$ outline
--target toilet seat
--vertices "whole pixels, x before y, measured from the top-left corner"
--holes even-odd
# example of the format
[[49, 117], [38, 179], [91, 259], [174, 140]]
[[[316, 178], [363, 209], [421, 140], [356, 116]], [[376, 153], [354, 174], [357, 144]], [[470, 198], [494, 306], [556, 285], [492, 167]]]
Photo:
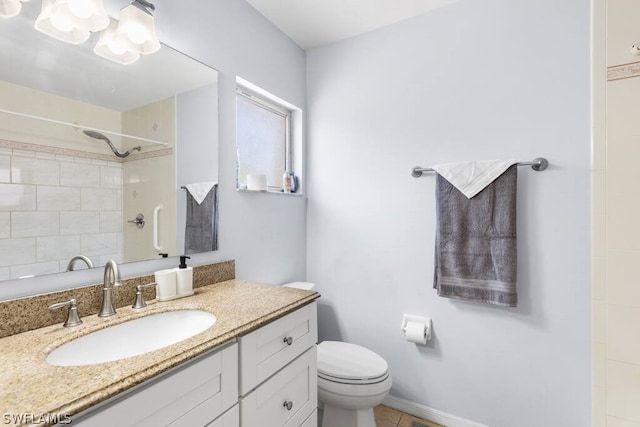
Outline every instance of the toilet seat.
[[319, 378], [336, 383], [354, 385], [363, 385], [380, 383], [384, 381], [388, 378], [388, 364], [383, 358], [374, 352], [363, 347], [350, 343], [331, 341], [324, 341], [318, 345], [318, 363], [317, 370]]

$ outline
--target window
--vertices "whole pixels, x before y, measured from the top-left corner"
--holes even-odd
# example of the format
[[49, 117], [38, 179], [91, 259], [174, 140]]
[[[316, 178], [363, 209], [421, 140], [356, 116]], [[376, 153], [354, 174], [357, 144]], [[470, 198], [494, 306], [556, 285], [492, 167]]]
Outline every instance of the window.
[[238, 85], [236, 89], [236, 134], [237, 156], [237, 189], [247, 189], [248, 175], [261, 175], [266, 177], [267, 190], [273, 192], [283, 192], [283, 175], [288, 171], [297, 176], [293, 190], [299, 191], [299, 171], [292, 155], [295, 137], [292, 132], [294, 123], [299, 111], [293, 107], [272, 97], [248, 88], [244, 85]]

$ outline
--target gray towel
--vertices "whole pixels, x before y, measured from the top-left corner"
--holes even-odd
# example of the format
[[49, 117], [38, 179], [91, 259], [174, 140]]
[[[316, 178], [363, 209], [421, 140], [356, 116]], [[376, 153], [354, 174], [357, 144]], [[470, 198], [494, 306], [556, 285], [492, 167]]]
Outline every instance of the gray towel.
[[217, 185], [214, 185], [201, 204], [197, 203], [191, 194], [187, 190], [186, 213], [185, 246], [185, 254], [189, 254], [214, 251], [218, 249], [218, 208]]
[[470, 200], [439, 174], [436, 179], [436, 203], [437, 221], [435, 259], [434, 286], [440, 296], [514, 307], [517, 305], [516, 281], [516, 264], [517, 260], [516, 243], [516, 202], [517, 168], [515, 164]]

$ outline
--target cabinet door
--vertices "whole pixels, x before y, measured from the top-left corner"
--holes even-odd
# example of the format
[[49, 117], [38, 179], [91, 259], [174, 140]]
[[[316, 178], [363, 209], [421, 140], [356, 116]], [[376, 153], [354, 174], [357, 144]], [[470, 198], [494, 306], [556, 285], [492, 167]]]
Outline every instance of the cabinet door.
[[239, 427], [240, 425], [239, 405], [237, 404], [228, 411], [210, 424], [207, 425], [207, 427]]
[[300, 427], [316, 409], [317, 403], [317, 373], [316, 362], [317, 354], [316, 347], [314, 344], [310, 349], [262, 384], [256, 389], [241, 399], [240, 404], [242, 427], [278, 427], [282, 426], [289, 427]]
[[240, 338], [240, 394], [244, 395], [252, 390], [291, 361], [303, 353], [317, 342], [317, 312], [316, 303], [314, 302], [264, 326]]
[[317, 408], [303, 423], [300, 427], [318, 427], [318, 415]]
[[237, 402], [238, 390], [238, 345], [234, 344], [197, 359], [176, 370], [151, 381], [135, 391], [120, 396], [102, 407], [73, 421], [73, 425], [79, 425], [84, 427], [141, 426], [155, 427], [168, 425], [191, 427], [198, 425], [203, 426], [209, 423]]

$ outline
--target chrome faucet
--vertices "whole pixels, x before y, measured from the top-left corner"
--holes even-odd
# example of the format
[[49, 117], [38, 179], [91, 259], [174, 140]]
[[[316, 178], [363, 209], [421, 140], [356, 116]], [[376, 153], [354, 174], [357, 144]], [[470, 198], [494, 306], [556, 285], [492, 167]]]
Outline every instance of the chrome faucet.
[[101, 310], [98, 315], [100, 317], [107, 317], [116, 314], [116, 312], [113, 306], [112, 295], [112, 291], [113, 287], [121, 285], [121, 276], [117, 264], [114, 260], [110, 260], [105, 264], [104, 275], [103, 298]]
[[74, 265], [76, 261], [82, 261], [86, 264], [89, 269], [94, 268], [94, 264], [93, 263], [88, 257], [81, 255], [72, 258], [69, 262], [67, 266], [66, 271], [73, 271], [74, 269]]

